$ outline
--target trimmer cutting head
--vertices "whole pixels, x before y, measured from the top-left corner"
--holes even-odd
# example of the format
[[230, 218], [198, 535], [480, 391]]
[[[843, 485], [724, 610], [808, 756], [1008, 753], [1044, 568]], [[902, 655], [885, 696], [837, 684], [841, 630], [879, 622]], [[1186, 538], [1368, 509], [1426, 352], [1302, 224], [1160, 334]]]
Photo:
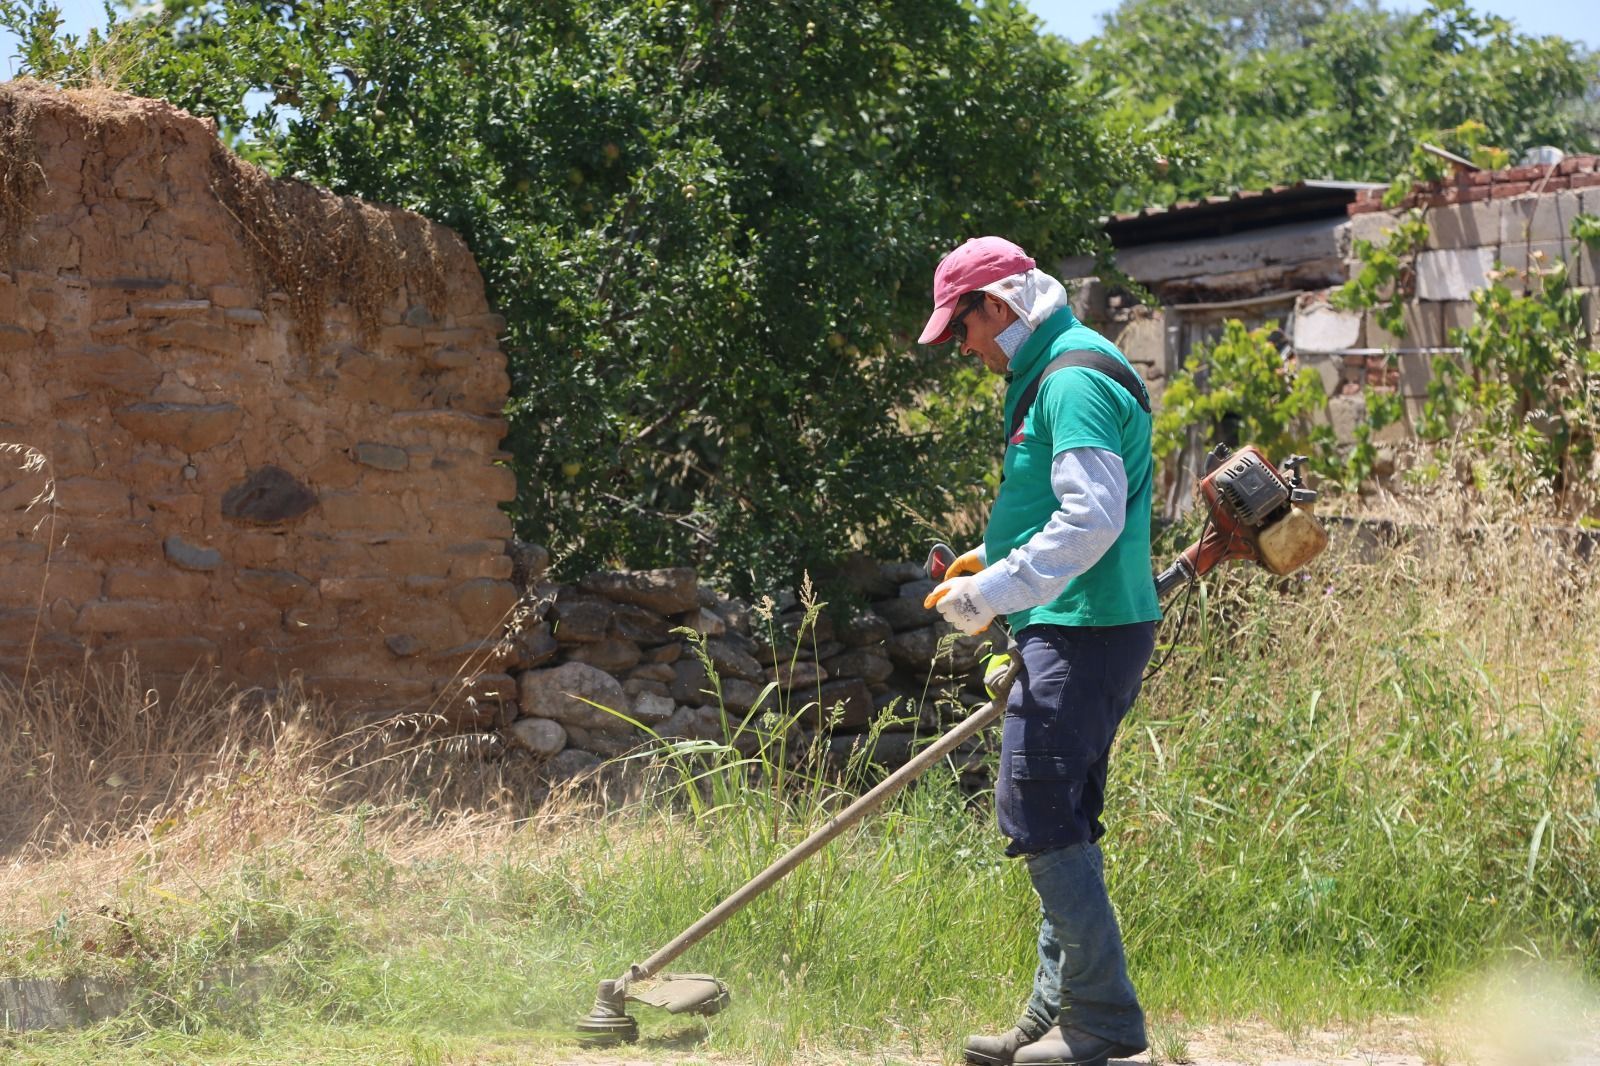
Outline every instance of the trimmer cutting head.
[[590, 1012], [579, 1020], [576, 1027], [582, 1038], [588, 1042], [608, 1044], [637, 1041], [639, 1034], [637, 1022], [626, 1014], [623, 995], [615, 991], [615, 982], [606, 980], [599, 983], [595, 1002]]
[[628, 983], [619, 991], [617, 980], [599, 982], [595, 1003], [590, 1012], [579, 1020], [576, 1027], [584, 1040], [593, 1043], [620, 1043], [637, 1041], [639, 1035], [638, 1023], [624, 1011], [628, 1000], [664, 1009], [673, 1014], [687, 1013], [710, 1015], [717, 1013], [729, 1004], [730, 996], [726, 985], [716, 978], [701, 974], [663, 974], [655, 978]]

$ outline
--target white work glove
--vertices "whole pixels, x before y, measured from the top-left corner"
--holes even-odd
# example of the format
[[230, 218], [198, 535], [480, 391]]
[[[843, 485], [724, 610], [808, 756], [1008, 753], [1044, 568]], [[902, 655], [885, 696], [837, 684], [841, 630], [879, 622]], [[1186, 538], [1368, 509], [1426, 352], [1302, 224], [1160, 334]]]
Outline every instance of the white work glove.
[[924, 599], [925, 608], [936, 608], [945, 621], [967, 635], [975, 635], [985, 630], [997, 614], [988, 604], [981, 592], [974, 577], [962, 576], [944, 581]]

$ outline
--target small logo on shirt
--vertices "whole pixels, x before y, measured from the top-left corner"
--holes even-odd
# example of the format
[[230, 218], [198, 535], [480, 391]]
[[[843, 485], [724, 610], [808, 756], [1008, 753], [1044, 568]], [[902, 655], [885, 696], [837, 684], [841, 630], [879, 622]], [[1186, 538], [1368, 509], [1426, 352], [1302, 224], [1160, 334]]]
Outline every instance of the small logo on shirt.
[[1024, 430], [1020, 427], [1009, 440], [1009, 444], [1015, 445], [1022, 443], [1024, 439]]

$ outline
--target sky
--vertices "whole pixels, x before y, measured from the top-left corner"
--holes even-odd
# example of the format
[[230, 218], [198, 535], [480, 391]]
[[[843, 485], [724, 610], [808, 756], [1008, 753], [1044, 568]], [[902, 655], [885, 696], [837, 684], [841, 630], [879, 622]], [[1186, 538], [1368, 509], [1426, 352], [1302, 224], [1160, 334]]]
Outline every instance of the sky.
[[[1511, 20], [1524, 32], [1537, 35], [1554, 34], [1581, 41], [1591, 48], [1600, 49], [1600, 9], [1595, 0], [1542, 0], [1538, 3], [1529, 3], [1524, 0], [1473, 0], [1474, 9], [1500, 15]], [[1100, 26], [1100, 16], [1117, 5], [1092, 0], [1031, 0], [1027, 5], [1042, 19], [1046, 30], [1072, 40], [1081, 40], [1095, 34]], [[104, 26], [103, 0], [55, 0], [62, 11], [66, 31], [81, 34], [91, 26]], [[8, 78], [16, 73], [16, 43], [13, 37], [0, 30], [0, 78]], [[1425, 6], [1424, 0], [1386, 0], [1385, 6], [1393, 10], [1416, 11]]]
[[[1600, 7], [1595, 0], [1541, 0], [1537, 3], [1529, 3], [1524, 0], [1471, 0], [1471, 7], [1477, 12], [1494, 14], [1509, 19], [1523, 32], [1534, 35], [1555, 34], [1584, 42], [1589, 48], [1600, 49]], [[1102, 15], [1116, 7], [1114, 3], [1084, 2], [1080, 0], [1025, 0], [1029, 8], [1042, 19], [1047, 30], [1072, 40], [1080, 40], [1098, 33]], [[1424, 0], [1384, 0], [1382, 6], [1391, 10], [1413, 12], [1422, 10], [1426, 5]]]

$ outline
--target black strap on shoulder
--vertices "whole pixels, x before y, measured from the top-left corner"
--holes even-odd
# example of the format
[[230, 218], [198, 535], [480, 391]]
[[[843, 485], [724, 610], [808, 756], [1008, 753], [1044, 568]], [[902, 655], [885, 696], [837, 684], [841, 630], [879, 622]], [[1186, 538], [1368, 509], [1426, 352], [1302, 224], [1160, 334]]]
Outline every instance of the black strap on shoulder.
[[1145, 385], [1141, 378], [1120, 360], [1101, 352], [1088, 350], [1074, 350], [1062, 354], [1047, 365], [1029, 384], [1019, 399], [1007, 436], [1008, 441], [1016, 437], [1030, 410], [1045, 379], [1057, 371], [1069, 367], [1086, 367], [1102, 373], [1123, 387], [1147, 415], [1152, 409]]

